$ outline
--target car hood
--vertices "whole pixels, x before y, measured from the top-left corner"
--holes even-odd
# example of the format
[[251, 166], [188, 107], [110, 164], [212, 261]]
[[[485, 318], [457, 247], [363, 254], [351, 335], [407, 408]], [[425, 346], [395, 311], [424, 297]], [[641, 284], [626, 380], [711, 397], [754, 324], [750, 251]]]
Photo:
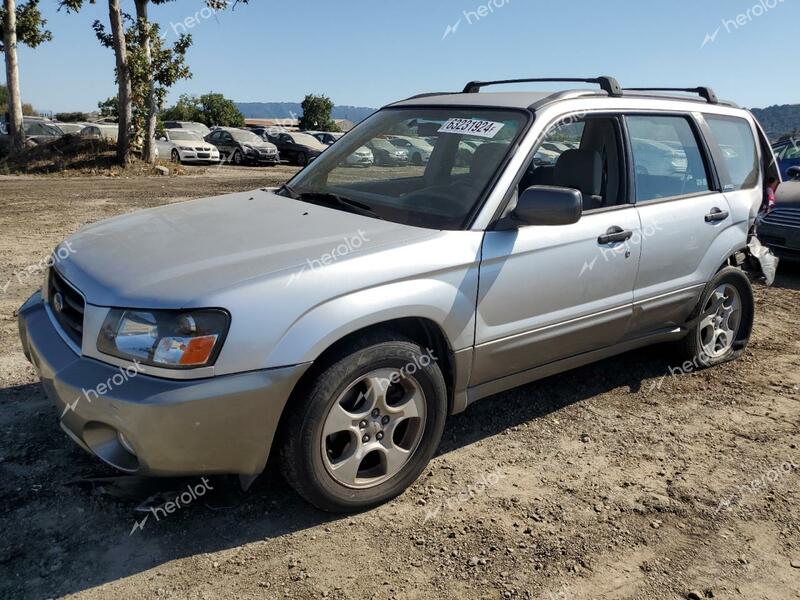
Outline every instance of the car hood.
[[277, 150], [277, 146], [273, 144], [268, 142], [254, 143], [247, 142], [241, 144], [246, 147], [251, 147], [260, 150]]
[[82, 292], [90, 304], [110, 306], [182, 308], [200, 306], [216, 295], [256, 279], [278, 276], [290, 277], [308, 266], [324, 265], [331, 255], [341, 261], [435, 235], [436, 231], [402, 225], [289, 199], [265, 190], [247, 192], [173, 204], [118, 217], [87, 226], [61, 244], [57, 269]]

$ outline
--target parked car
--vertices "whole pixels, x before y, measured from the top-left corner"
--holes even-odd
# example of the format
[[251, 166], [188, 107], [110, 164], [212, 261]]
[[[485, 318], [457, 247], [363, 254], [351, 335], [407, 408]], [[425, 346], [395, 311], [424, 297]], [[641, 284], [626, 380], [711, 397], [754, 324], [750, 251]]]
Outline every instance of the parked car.
[[346, 166], [356, 166], [369, 167], [374, 164], [374, 156], [372, 151], [366, 146], [361, 146], [354, 152], [346, 157], [345, 162]]
[[167, 158], [176, 163], [195, 162], [218, 163], [220, 159], [220, 151], [212, 143], [205, 141], [201, 134], [189, 129], [165, 129], [163, 136], [159, 136], [156, 141], [156, 145], [160, 157]]
[[[704, 100], [622, 90], [614, 79], [586, 80], [603, 87], [563, 93], [478, 93], [485, 84], [469, 84], [463, 94], [426, 95], [387, 106], [364, 121], [278, 190], [261, 189], [163, 206], [89, 225], [57, 247], [46, 285], [23, 304], [18, 316], [22, 350], [38, 372], [69, 437], [108, 464], [128, 474], [170, 476], [233, 473], [248, 487], [274, 454], [287, 480], [306, 500], [327, 511], [357, 511], [390, 500], [414, 482], [437, 451], [447, 418], [481, 399], [522, 384], [655, 343], [678, 342], [680, 362], [696, 370], [729, 362], [745, 353], [754, 319], [753, 293], [746, 272], [748, 238], [764, 193], [762, 181], [774, 175], [771, 152], [753, 115], [700, 87]], [[422, 122], [439, 126], [435, 160], [411, 177], [407, 170], [374, 169], [369, 180], [341, 163], [363, 145]], [[582, 131], [580, 147], [562, 152], [554, 166], [540, 166], [532, 157], [565, 117]], [[630, 144], [630, 130], [649, 142], [680, 138], [687, 161], [685, 173], [674, 173], [672, 154]], [[468, 170], [454, 169], [460, 141], [481, 141]], [[728, 163], [716, 141], [727, 131], [736, 132], [738, 163]], [[655, 176], [633, 167], [659, 157]], [[751, 168], [738, 170], [746, 156]]]
[[409, 156], [409, 160], [411, 164], [419, 166], [427, 164], [429, 160], [434, 147], [426, 140], [420, 137], [406, 136], [398, 136], [387, 136], [393, 145], [408, 152]]
[[105, 140], [111, 142], [116, 142], [118, 138], [118, 126], [115, 124], [103, 124], [97, 123], [88, 125], [82, 129], [80, 131], [78, 135], [81, 137], [90, 139]]
[[789, 172], [789, 168], [800, 166], [800, 141], [796, 140], [789, 140], [784, 143], [777, 145], [774, 149], [775, 154], [780, 166], [781, 173], [784, 179], [791, 179]]
[[409, 155], [407, 150], [401, 149], [392, 144], [389, 140], [381, 138], [374, 138], [364, 145], [371, 151], [374, 157], [374, 164], [381, 166], [400, 166], [408, 164], [409, 160]]
[[276, 146], [283, 157], [292, 163], [301, 166], [305, 166], [312, 160], [318, 157], [321, 153], [327, 149], [327, 146], [311, 135], [305, 133], [291, 132], [287, 132], [273, 133], [271, 132], [267, 134], [268, 140]]
[[88, 123], [72, 122], [54, 122], [53, 124], [61, 130], [65, 134], [75, 135], [79, 134], [82, 129], [89, 125]]
[[675, 173], [685, 172], [687, 165], [686, 155], [665, 143], [659, 141], [647, 140], [639, 138], [633, 138], [631, 142], [640, 158], [635, 167], [643, 174], [669, 176]]
[[237, 128], [217, 128], [204, 137], [205, 141], [216, 146], [222, 159], [235, 165], [250, 164], [264, 164], [268, 166], [274, 166], [280, 163], [280, 154], [275, 145], [265, 141], [251, 131]]
[[[51, 122], [40, 118], [33, 117], [23, 117], [23, 128], [26, 147], [30, 147], [51, 142], [64, 136], [64, 132], [58, 126]], [[0, 148], [6, 149], [11, 147], [11, 143], [10, 136], [6, 133], [0, 133]]]
[[308, 131], [304, 132], [311, 135], [325, 145], [331, 145], [343, 136], [345, 134], [338, 132], [325, 132]]
[[212, 130], [204, 124], [199, 122], [177, 121], [164, 121], [164, 129], [188, 129], [199, 133], [203, 136], [207, 135]]
[[776, 192], [776, 202], [774, 208], [761, 217], [758, 227], [758, 236], [762, 243], [771, 249], [775, 255], [782, 259], [796, 261], [800, 260], [800, 166], [796, 166], [793, 172], [795, 176], [792, 180], [782, 183]]

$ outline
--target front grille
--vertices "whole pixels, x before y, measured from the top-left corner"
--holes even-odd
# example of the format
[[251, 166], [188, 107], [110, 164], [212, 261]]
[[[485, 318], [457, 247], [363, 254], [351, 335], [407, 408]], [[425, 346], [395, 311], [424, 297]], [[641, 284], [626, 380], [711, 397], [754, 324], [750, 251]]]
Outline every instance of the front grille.
[[85, 302], [81, 294], [66, 281], [55, 269], [51, 267], [48, 279], [48, 299], [49, 305], [56, 319], [71, 340], [81, 347], [82, 341], [83, 325]]
[[763, 218], [762, 222], [766, 224], [796, 227], [800, 227], [800, 208], [776, 208], [771, 211]]

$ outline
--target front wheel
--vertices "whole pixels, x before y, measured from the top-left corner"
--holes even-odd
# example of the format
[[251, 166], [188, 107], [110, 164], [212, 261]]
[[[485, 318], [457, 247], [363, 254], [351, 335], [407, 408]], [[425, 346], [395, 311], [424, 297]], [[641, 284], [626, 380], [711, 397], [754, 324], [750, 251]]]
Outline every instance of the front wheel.
[[173, 149], [171, 153], [171, 161], [174, 163], [178, 164], [181, 162], [179, 153], [177, 149]]
[[304, 153], [299, 153], [297, 157], [297, 162], [299, 166], [304, 167], [308, 164], [308, 156]]
[[348, 355], [323, 370], [303, 392], [282, 431], [281, 467], [287, 481], [306, 500], [324, 511], [347, 512], [363, 510], [382, 503], [402, 493], [421, 473], [438, 447], [446, 419], [447, 405], [446, 386], [434, 353], [403, 337], [388, 333], [381, 338], [371, 338], [351, 347]]
[[704, 368], [724, 363], [738, 358], [745, 350], [751, 334], [754, 315], [754, 300], [752, 288], [746, 275], [740, 270], [733, 267], [726, 267], [718, 272], [704, 290], [696, 316], [683, 343], [682, 355], [693, 363], [694, 368]]
[[233, 164], [237, 166], [241, 166], [243, 163], [243, 156], [241, 151], [237, 149], [238, 150], [235, 150], [233, 154], [232, 159]]

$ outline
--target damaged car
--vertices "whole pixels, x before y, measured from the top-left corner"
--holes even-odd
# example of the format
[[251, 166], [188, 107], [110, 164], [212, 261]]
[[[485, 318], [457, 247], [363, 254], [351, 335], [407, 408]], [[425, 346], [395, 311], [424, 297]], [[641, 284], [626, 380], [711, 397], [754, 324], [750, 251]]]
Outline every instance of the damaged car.
[[[44, 285], [17, 312], [23, 352], [36, 368], [64, 432], [87, 452], [124, 473], [154, 476], [236, 474], [247, 488], [273, 457], [289, 483], [304, 498], [324, 511], [359, 511], [390, 500], [416, 481], [438, 449], [448, 418], [490, 395], [650, 344], [674, 341], [681, 358], [703, 369], [734, 360], [746, 351], [754, 320], [754, 300], [746, 265], [748, 242], [775, 159], [753, 115], [705, 88], [623, 89], [613, 77], [582, 79], [470, 82], [460, 94], [425, 94], [386, 106], [365, 120], [282, 186], [171, 204], [88, 225], [59, 245]], [[409, 142], [431, 135], [437, 133], [425, 158], [399, 168], [348, 169], [348, 156], [378, 140]], [[486, 93], [481, 90], [498, 83], [536, 83], [571, 83], [559, 92]], [[534, 160], [543, 143], [561, 141], [567, 129], [574, 145], [552, 143], [553, 163]], [[476, 148], [467, 166], [457, 165], [463, 142]]]

